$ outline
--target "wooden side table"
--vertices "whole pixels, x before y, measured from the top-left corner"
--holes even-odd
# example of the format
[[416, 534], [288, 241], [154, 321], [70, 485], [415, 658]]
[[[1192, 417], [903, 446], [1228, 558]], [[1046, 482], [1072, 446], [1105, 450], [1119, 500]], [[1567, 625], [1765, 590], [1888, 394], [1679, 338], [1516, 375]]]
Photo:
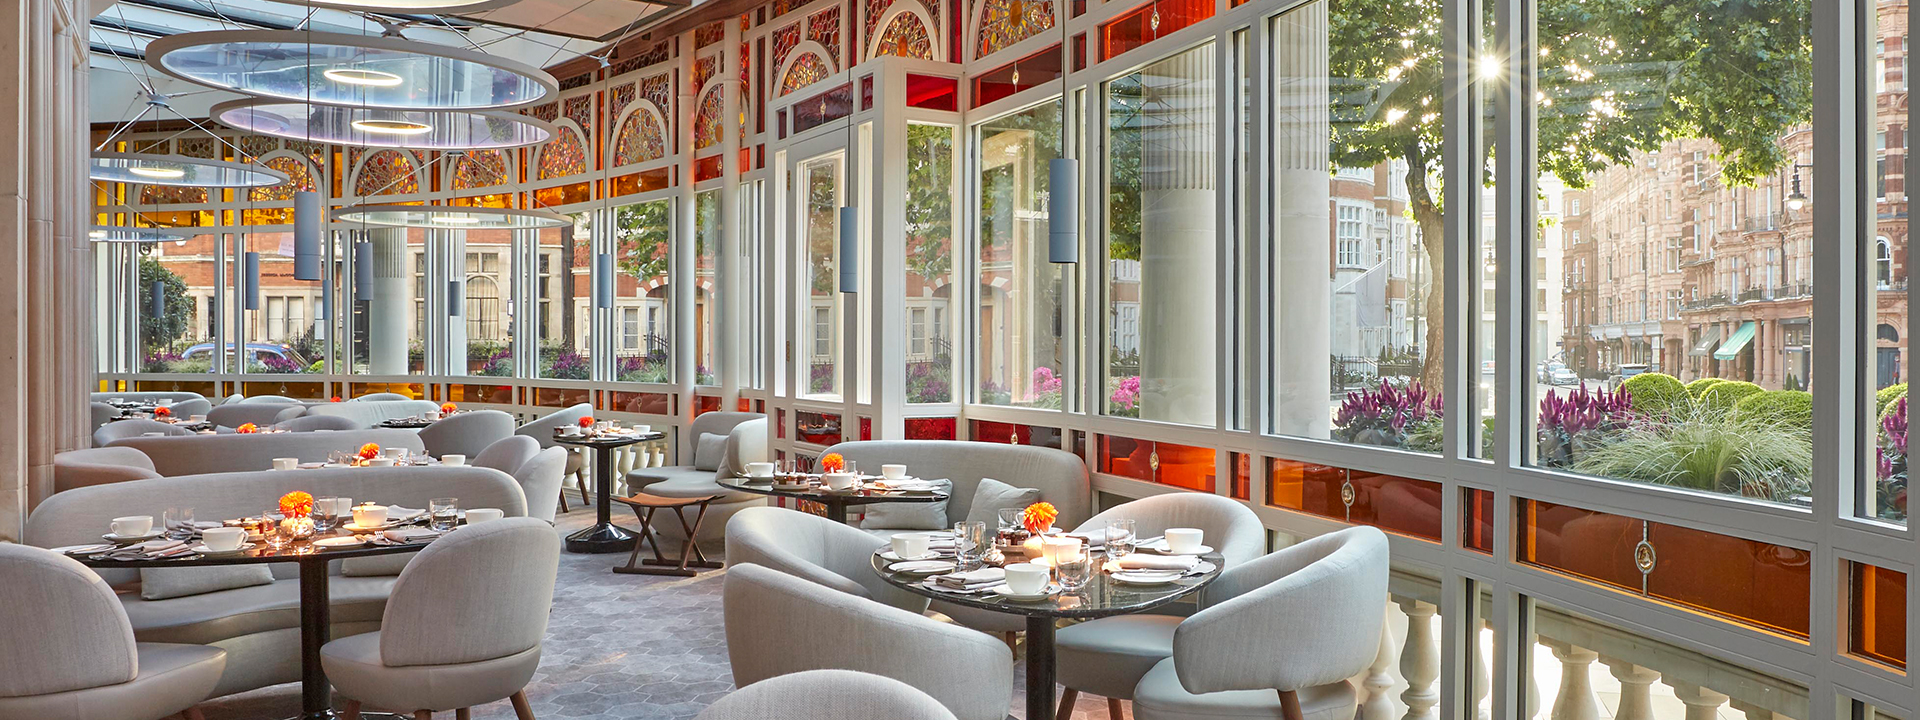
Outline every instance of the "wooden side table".
[[[715, 569], [723, 567], [722, 563], [707, 559], [696, 543], [697, 533], [712, 502], [720, 499], [720, 495], [690, 498], [672, 498], [640, 493], [627, 497], [617, 497], [612, 500], [628, 505], [634, 512], [640, 523], [640, 542], [636, 543], [626, 564], [612, 569], [617, 573], [691, 577], [697, 575], [698, 569]], [[677, 562], [667, 560], [658, 543], [652, 527], [654, 516], [662, 509], [672, 510], [686, 534], [686, 543]], [[690, 506], [698, 506], [698, 511], [694, 520], [690, 525], [683, 511]], [[640, 558], [642, 543], [652, 545], [654, 558]]]

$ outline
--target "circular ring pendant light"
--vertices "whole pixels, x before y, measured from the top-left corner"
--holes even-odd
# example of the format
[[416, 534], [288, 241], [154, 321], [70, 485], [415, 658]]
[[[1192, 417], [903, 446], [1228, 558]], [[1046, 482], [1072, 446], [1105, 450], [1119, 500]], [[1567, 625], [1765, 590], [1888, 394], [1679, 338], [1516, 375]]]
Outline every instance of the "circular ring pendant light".
[[502, 109], [534, 103], [558, 93], [557, 80], [535, 67], [477, 51], [393, 37], [278, 30], [220, 30], [178, 34], [154, 40], [147, 45], [148, 64], [167, 74], [199, 85], [254, 96], [322, 105], [417, 111]]
[[170, 155], [111, 152], [96, 152], [91, 155], [89, 174], [91, 180], [154, 185], [217, 188], [243, 188], [272, 186], [287, 182], [289, 175], [262, 165]]
[[504, 208], [388, 204], [384, 205], [360, 205], [343, 208], [335, 212], [334, 219], [339, 222], [361, 223], [370, 226], [412, 228], [524, 230], [565, 227], [574, 224], [571, 218], [553, 211]]
[[97, 225], [90, 228], [89, 239], [94, 243], [143, 243], [180, 240], [190, 236], [192, 232], [172, 229], [111, 226], [102, 226]]
[[474, 12], [494, 9], [513, 4], [519, 0], [278, 0], [292, 4], [336, 10], [382, 13], [436, 14]]
[[228, 126], [253, 133], [323, 143], [369, 147], [441, 150], [478, 150], [510, 148], [544, 143], [558, 133], [554, 125], [537, 118], [501, 111], [433, 111], [389, 110], [319, 105], [285, 101], [248, 99], [219, 103], [210, 109], [211, 118]]

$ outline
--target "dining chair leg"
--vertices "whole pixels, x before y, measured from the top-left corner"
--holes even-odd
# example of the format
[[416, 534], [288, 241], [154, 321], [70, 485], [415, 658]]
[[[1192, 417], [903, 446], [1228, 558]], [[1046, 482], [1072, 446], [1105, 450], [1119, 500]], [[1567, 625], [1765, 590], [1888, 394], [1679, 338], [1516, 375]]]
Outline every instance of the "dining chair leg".
[[559, 497], [559, 512], [563, 514], [570, 512], [564, 486], [560, 488], [558, 493]]
[[1299, 700], [1295, 691], [1281, 691], [1279, 695], [1282, 708], [1282, 717], [1286, 720], [1304, 720]]
[[535, 720], [530, 704], [527, 699], [523, 690], [516, 692], [510, 696], [510, 700], [518, 720]]
[[342, 714], [343, 720], [360, 720], [361, 710], [362, 705], [360, 701], [349, 699]]
[[470, 708], [463, 708], [456, 708], [456, 720], [471, 720], [471, 713]]
[[1124, 720], [1126, 716], [1124, 708], [1124, 702], [1117, 698], [1107, 698], [1109, 717], [1112, 720]]
[[1070, 720], [1080, 692], [1076, 689], [1069, 687], [1064, 689], [1060, 698], [1056, 714], [1056, 720]]
[[1018, 648], [1017, 643], [1018, 633], [1009, 631], [1001, 633], [1002, 639], [1013, 653], [1018, 657]]

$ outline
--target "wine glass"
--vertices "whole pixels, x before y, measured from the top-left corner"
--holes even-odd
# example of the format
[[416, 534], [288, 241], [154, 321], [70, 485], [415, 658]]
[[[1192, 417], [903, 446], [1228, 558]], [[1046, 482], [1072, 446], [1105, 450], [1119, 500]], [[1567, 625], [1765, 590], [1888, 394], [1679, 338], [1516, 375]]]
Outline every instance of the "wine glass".
[[1136, 538], [1136, 524], [1134, 519], [1127, 518], [1108, 519], [1106, 530], [1105, 545], [1105, 551], [1108, 557], [1117, 561], [1131, 554], [1134, 550]]

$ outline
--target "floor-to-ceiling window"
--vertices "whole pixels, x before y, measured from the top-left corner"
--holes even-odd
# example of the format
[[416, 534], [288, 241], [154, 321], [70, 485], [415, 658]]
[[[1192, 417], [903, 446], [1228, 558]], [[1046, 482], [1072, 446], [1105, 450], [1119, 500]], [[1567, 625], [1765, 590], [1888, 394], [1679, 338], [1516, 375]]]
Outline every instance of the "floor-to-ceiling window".
[[613, 209], [615, 225], [615, 268], [614, 305], [616, 329], [616, 379], [625, 382], [671, 383], [670, 321], [669, 316], [671, 289], [669, 280], [671, 237], [672, 201], [665, 199], [618, 206]]
[[591, 369], [593, 316], [594, 216], [588, 212], [576, 212], [572, 214], [575, 223], [570, 227], [541, 229], [538, 233], [537, 260], [540, 266], [539, 309], [542, 331], [539, 338], [536, 377], [572, 380], [589, 380]]
[[978, 382], [975, 400], [983, 404], [1062, 408], [1067, 347], [1062, 292], [1064, 270], [1048, 261], [1048, 219], [1046, 206], [1049, 160], [1059, 156], [1062, 129], [1060, 101], [1052, 100], [975, 125], [978, 243], [974, 259], [977, 281], [975, 363]]
[[796, 355], [802, 374], [802, 395], [837, 396], [842, 392], [842, 373], [838, 359], [840, 352], [840, 297], [838, 279], [839, 222], [842, 186], [842, 156], [834, 155], [801, 163], [799, 173], [800, 234], [804, 242], [800, 298], [800, 328], [803, 352]]
[[953, 336], [952, 331], [955, 270], [954, 221], [957, 189], [955, 171], [955, 129], [949, 126], [917, 123], [907, 127], [907, 220], [905, 253], [906, 367], [904, 392], [908, 403], [946, 403], [954, 400]]
[[717, 350], [717, 334], [721, 321], [716, 315], [719, 284], [718, 255], [720, 240], [720, 190], [710, 190], [695, 195], [695, 226], [694, 235], [695, 263], [694, 273], [695, 321], [695, 385], [717, 385], [719, 358]]

